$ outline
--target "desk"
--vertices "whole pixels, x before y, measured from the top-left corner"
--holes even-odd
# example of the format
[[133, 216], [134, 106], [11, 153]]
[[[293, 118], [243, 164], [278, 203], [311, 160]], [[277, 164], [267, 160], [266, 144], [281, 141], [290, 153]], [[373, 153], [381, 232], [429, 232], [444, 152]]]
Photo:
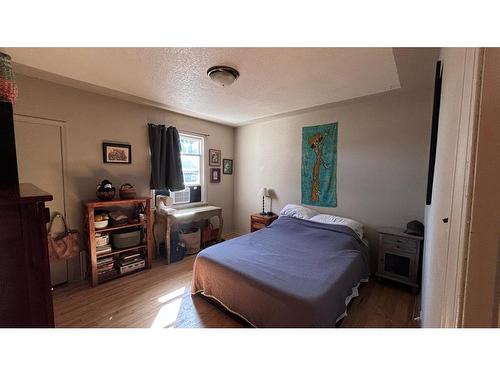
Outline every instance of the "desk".
[[198, 221], [211, 219], [213, 217], [218, 217], [219, 221], [219, 231], [217, 241], [220, 242], [223, 228], [222, 208], [214, 206], [200, 206], [196, 207], [192, 207], [184, 209], [180, 209], [168, 215], [165, 211], [155, 210], [155, 221], [153, 231], [157, 248], [157, 252], [159, 247], [158, 234], [158, 226], [160, 225], [165, 228], [165, 245], [167, 256], [167, 264], [170, 264], [170, 233], [173, 227], [174, 227], [178, 224], [185, 224]]

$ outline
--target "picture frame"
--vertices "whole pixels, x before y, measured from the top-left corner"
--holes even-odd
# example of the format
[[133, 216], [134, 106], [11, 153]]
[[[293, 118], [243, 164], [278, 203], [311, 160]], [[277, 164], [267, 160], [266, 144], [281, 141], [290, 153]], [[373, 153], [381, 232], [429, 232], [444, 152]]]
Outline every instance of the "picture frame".
[[131, 164], [132, 160], [131, 145], [129, 144], [114, 143], [108, 142], [103, 142], [102, 145], [103, 159], [103, 163], [124, 164]]
[[233, 159], [223, 159], [223, 174], [233, 175]]
[[209, 149], [209, 165], [212, 166], [216, 166], [220, 167], [221, 165], [221, 150], [211, 149]]
[[220, 183], [221, 181], [221, 169], [219, 168], [210, 168], [210, 182], [213, 183]]

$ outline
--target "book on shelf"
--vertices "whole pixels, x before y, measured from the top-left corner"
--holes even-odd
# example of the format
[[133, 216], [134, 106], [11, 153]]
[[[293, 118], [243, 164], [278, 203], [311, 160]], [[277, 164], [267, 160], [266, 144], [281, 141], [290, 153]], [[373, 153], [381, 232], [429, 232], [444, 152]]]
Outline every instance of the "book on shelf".
[[143, 259], [141, 256], [137, 256], [137, 257], [127, 260], [123, 260], [121, 259], [117, 261], [118, 265], [120, 266], [124, 266], [132, 264], [143, 261]]
[[133, 251], [131, 252], [127, 252], [120, 255], [120, 259], [123, 260], [127, 260], [132, 259], [140, 255], [139, 251]]
[[110, 268], [112, 269], [102, 271], [98, 271], [98, 276], [101, 277], [107, 276], [115, 274], [117, 274], [118, 270], [114, 268]]
[[112, 256], [109, 257], [101, 258], [97, 260], [97, 265], [103, 265], [115, 262]]
[[114, 265], [110, 265], [112, 266], [100, 267], [97, 268], [98, 273], [103, 273], [108, 271], [114, 269]]
[[96, 255], [101, 255], [105, 254], [110, 253], [112, 252], [112, 248], [110, 244], [96, 247]]

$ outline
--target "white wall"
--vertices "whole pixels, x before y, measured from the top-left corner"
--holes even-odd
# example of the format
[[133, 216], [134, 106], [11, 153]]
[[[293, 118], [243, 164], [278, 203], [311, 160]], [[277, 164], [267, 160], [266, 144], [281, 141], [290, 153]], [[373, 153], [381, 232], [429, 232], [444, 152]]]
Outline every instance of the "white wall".
[[[423, 221], [424, 215], [428, 155], [432, 105], [432, 90], [420, 90], [416, 92], [399, 90], [389, 93], [340, 104], [329, 108], [237, 128], [235, 150], [235, 229], [241, 233], [249, 231], [249, 214], [260, 211], [261, 201], [257, 194], [260, 187], [265, 186], [275, 190], [277, 197], [273, 202], [273, 211], [278, 212], [287, 203], [301, 203], [301, 129], [305, 126], [338, 122], [337, 200], [338, 208], [319, 208], [318, 211], [350, 217], [363, 223], [374, 252], [377, 246], [377, 228], [381, 226], [392, 226], [403, 227], [411, 220]], [[377, 258], [372, 255], [372, 264]]]
[[[136, 186], [140, 195], [149, 195], [150, 164], [147, 122], [175, 125], [179, 130], [209, 133], [205, 147], [208, 153], [209, 148], [222, 150], [222, 158], [233, 158], [234, 128], [190, 117], [151, 107], [92, 93], [85, 91], [18, 74], [19, 97], [14, 108], [15, 113], [65, 121], [67, 154], [66, 199], [67, 215], [72, 226], [80, 229], [82, 218], [81, 201], [87, 199], [95, 199], [95, 190], [98, 182], [107, 177], [117, 187], [128, 181]], [[233, 213], [233, 175], [222, 175], [222, 183], [214, 184], [208, 182], [207, 197], [209, 203], [223, 208], [224, 224], [224, 232], [232, 231]], [[132, 144], [132, 165], [104, 164], [102, 160], [102, 143], [106, 140]], [[72, 268], [70, 278], [76, 278], [79, 272], [77, 266]], [[208, 173], [208, 157], [206, 157], [205, 169]], [[23, 155], [29, 159], [35, 155]]]

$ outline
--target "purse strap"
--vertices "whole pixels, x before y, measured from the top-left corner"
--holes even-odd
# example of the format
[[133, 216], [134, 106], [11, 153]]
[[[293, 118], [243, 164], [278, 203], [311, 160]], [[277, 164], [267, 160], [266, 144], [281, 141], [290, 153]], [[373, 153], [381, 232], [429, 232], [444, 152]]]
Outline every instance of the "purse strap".
[[66, 221], [64, 217], [61, 213], [57, 212], [54, 212], [54, 215], [53, 215], [49, 225], [48, 232], [49, 235], [51, 235], [52, 225], [56, 218], [60, 218], [62, 220], [64, 227], [64, 231], [66, 235], [69, 231]]

